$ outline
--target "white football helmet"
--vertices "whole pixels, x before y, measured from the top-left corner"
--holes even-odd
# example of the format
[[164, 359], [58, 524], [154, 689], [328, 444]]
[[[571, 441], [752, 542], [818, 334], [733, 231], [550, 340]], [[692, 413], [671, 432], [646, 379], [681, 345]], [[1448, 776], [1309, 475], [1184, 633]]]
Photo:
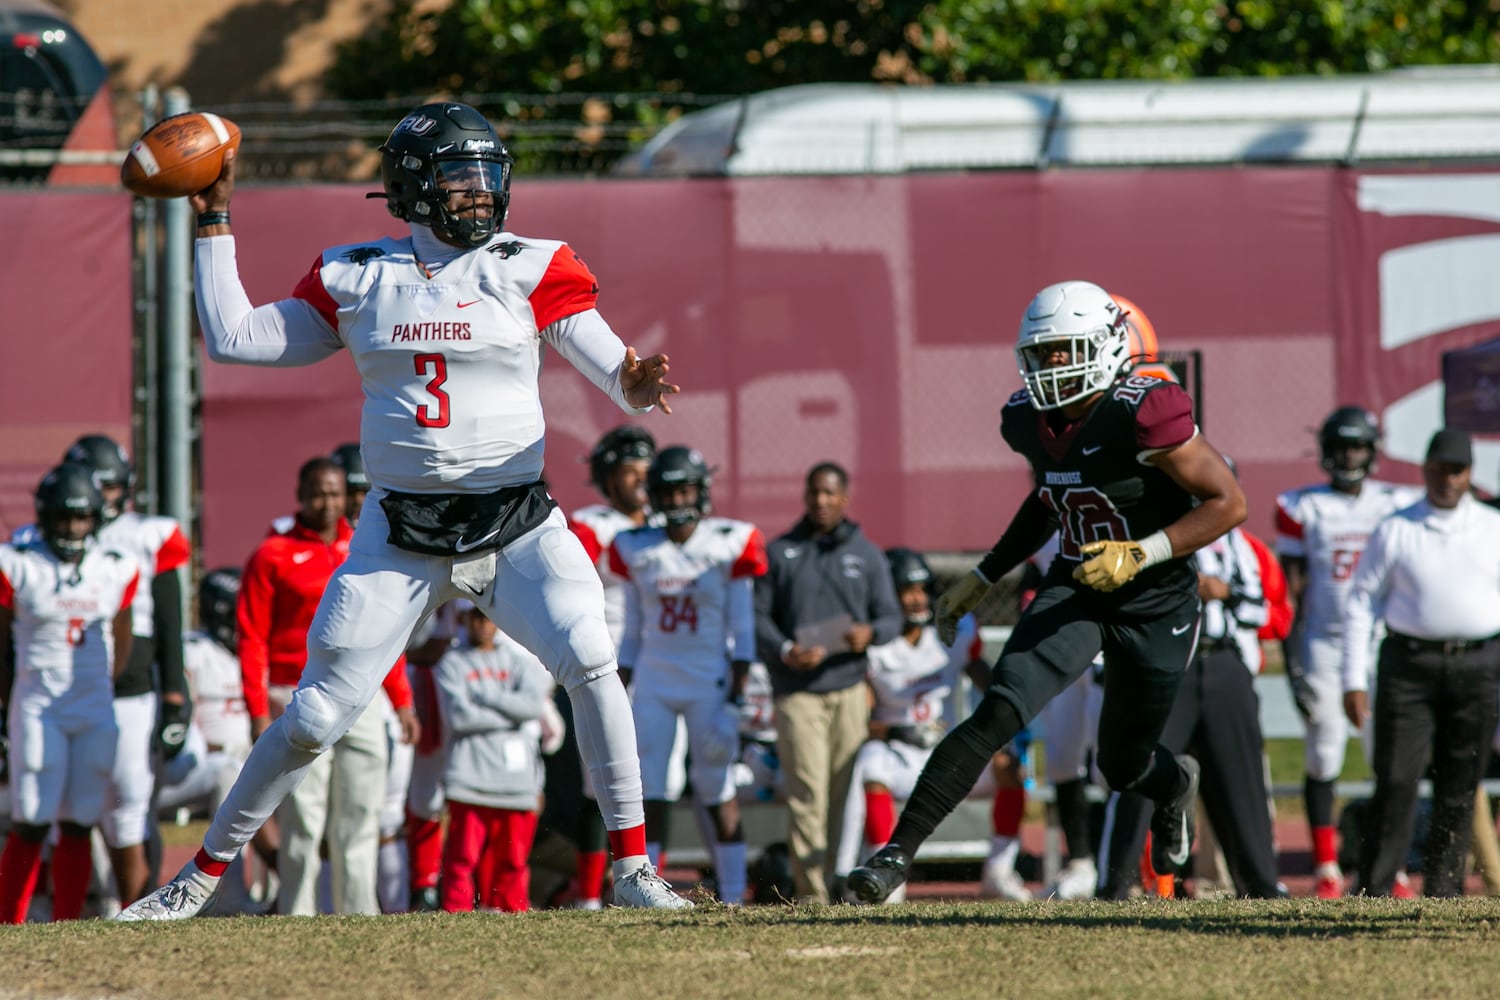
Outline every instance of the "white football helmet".
[[[1057, 409], [1111, 386], [1131, 354], [1125, 314], [1113, 298], [1100, 287], [1086, 281], [1066, 281], [1043, 288], [1029, 304], [1021, 322], [1016, 352], [1021, 375], [1034, 407], [1039, 410]], [[1061, 350], [1070, 356], [1067, 364], [1048, 367], [1049, 356]]]

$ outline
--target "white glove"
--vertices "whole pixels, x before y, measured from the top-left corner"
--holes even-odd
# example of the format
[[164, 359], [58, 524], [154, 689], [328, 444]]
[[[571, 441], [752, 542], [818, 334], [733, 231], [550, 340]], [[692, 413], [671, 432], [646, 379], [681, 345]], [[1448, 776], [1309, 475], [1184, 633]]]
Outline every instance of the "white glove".
[[957, 627], [960, 620], [977, 606], [991, 589], [992, 584], [979, 575], [977, 570], [963, 575], [960, 580], [939, 597], [936, 614], [936, 625], [941, 642], [947, 647], [957, 639]]

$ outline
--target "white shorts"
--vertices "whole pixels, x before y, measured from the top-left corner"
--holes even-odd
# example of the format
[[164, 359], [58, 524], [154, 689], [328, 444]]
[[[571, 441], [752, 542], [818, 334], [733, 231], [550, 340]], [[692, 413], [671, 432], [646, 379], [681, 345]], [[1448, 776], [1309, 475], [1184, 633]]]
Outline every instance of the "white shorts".
[[[1314, 710], [1311, 718], [1306, 721], [1305, 766], [1308, 778], [1320, 781], [1335, 781], [1342, 773], [1347, 745], [1352, 733], [1343, 709], [1342, 662], [1343, 637], [1312, 637], [1304, 635], [1300, 645], [1300, 653], [1308, 682], [1314, 693]], [[1368, 762], [1373, 749], [1372, 714], [1360, 733]], [[1375, 687], [1373, 672], [1369, 689], [1373, 698]], [[1372, 648], [1371, 664], [1378, 659]]]
[[1039, 713], [1038, 725], [1045, 748], [1046, 779], [1053, 784], [1089, 778], [1090, 751], [1096, 746], [1099, 719], [1103, 700], [1103, 687], [1094, 681], [1093, 671], [1088, 671], [1053, 698]]
[[97, 823], [103, 811], [118, 737], [113, 713], [101, 707], [95, 711], [78, 711], [79, 706], [13, 696], [8, 716], [10, 738], [10, 809], [13, 822], [42, 826], [64, 819], [87, 827]]
[[[675, 801], [682, 795], [682, 744], [690, 765], [685, 772], [697, 799], [707, 805], [719, 805], [735, 797], [734, 763], [738, 755], [738, 712], [725, 701], [723, 689], [710, 687], [692, 697], [660, 695], [636, 688], [632, 702], [640, 761], [644, 800]], [[686, 740], [680, 738], [685, 728]]]
[[152, 746], [157, 719], [158, 695], [153, 692], [114, 699], [114, 711], [118, 734], [110, 781], [108, 804], [102, 818], [101, 827], [107, 844], [112, 848], [123, 848], [145, 843], [148, 836], [148, 820], [155, 783], [152, 754]]

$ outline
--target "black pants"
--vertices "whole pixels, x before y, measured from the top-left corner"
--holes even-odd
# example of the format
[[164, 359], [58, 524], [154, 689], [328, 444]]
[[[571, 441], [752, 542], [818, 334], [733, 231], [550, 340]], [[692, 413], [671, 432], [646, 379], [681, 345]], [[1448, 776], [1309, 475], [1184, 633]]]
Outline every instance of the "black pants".
[[[1200, 794], [1209, 819], [1218, 836], [1238, 895], [1274, 899], [1279, 891], [1263, 759], [1264, 747], [1253, 679], [1237, 649], [1231, 645], [1201, 652], [1187, 671], [1160, 742], [1175, 753], [1192, 751], [1201, 765]], [[1153, 803], [1127, 791], [1112, 795], [1107, 808], [1105, 836], [1100, 852], [1107, 868], [1100, 894], [1102, 898], [1124, 899], [1135, 880]]]
[[1430, 761], [1433, 790], [1431, 826], [1425, 853], [1424, 894], [1444, 897], [1462, 895], [1464, 868], [1472, 833], [1471, 823], [1475, 788], [1487, 770], [1497, 718], [1497, 696], [1500, 692], [1500, 641], [1493, 640], [1475, 649], [1452, 653], [1426, 648], [1392, 635], [1381, 645], [1374, 703], [1374, 766], [1376, 789], [1365, 827], [1359, 874], [1360, 890], [1372, 895], [1390, 895], [1397, 872], [1402, 868], [1411, 844], [1419, 782]]

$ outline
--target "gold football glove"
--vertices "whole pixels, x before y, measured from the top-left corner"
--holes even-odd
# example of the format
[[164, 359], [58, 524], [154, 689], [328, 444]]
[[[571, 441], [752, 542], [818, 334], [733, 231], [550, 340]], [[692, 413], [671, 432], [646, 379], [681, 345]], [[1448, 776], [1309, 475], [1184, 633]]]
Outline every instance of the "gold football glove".
[[1129, 582], [1147, 562], [1147, 554], [1140, 544], [1134, 541], [1096, 541], [1082, 546], [1081, 551], [1085, 556], [1094, 556], [1080, 564], [1073, 572], [1074, 579], [1094, 589], [1104, 592], [1114, 591]]
[[991, 588], [992, 584], [985, 580], [975, 571], [964, 574], [955, 585], [948, 589], [939, 597], [936, 613], [936, 625], [941, 642], [949, 647], [956, 639], [958, 621], [978, 605]]

